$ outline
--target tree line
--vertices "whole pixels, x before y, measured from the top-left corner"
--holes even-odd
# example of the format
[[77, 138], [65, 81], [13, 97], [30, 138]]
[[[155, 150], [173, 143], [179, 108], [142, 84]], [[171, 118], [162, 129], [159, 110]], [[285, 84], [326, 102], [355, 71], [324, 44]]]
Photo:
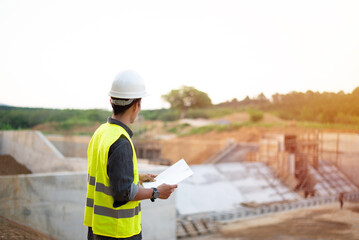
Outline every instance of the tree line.
[[[168, 109], [144, 110], [139, 114], [141, 118], [152, 120], [173, 121], [184, 117], [193, 118], [209, 118], [221, 116], [240, 111], [254, 112], [247, 110], [255, 109], [258, 116], [258, 111], [270, 112], [286, 120], [309, 121], [323, 123], [331, 123], [352, 124], [359, 125], [359, 87], [347, 94], [342, 91], [336, 93], [330, 92], [318, 92], [308, 91], [304, 93], [295, 91], [285, 94], [273, 94], [269, 100], [262, 92], [257, 97], [251, 98], [247, 97], [242, 100], [233, 99], [223, 103], [213, 105], [211, 100], [207, 94], [192, 87], [185, 86], [180, 89], [173, 90], [161, 97], [172, 106]], [[88, 110], [70, 109], [63, 109], [23, 108], [4, 106], [0, 106], [0, 129], [29, 129], [39, 124], [53, 122], [59, 123], [59, 127], [68, 128], [73, 125], [80, 124], [91, 124], [97, 122], [104, 122], [111, 113], [110, 111], [95, 109]]]
[[213, 105], [207, 94], [190, 87], [184, 87], [178, 90], [173, 90], [162, 97], [171, 104], [171, 108], [182, 112], [181, 116], [186, 115], [188, 111], [198, 108], [209, 108], [214, 109], [229, 108], [240, 111], [253, 109], [256, 110], [269, 111], [283, 119], [288, 120], [307, 121], [323, 123], [329, 123], [352, 124], [359, 125], [359, 87], [355, 88], [352, 92], [347, 94], [342, 91], [336, 93], [332, 92], [318, 92], [308, 91], [304, 93], [295, 91], [285, 94], [273, 94], [270, 100], [262, 93], [252, 99], [247, 97], [240, 101], [236, 99], [215, 105]]
[[96, 109], [89, 110], [67, 109], [56, 109], [34, 108], [8, 107], [10, 106], [0, 106], [0, 129], [4, 130], [17, 129], [28, 129], [33, 127], [39, 124], [55, 122], [60, 124], [57, 126], [64, 128], [68, 128], [74, 124], [90, 124], [96, 122], [101, 122], [105, 121], [108, 116], [110, 116], [110, 112], [108, 111]]
[[304, 93], [300, 92], [293, 92], [286, 94], [273, 94], [271, 103], [263, 106], [263, 110], [269, 110], [277, 112], [278, 116], [284, 119], [304, 121], [310, 121], [324, 123], [359, 124], [359, 86], [352, 91], [352, 93], [346, 94], [342, 91], [338, 92], [339, 93], [327, 92], [320, 93], [318, 92], [308, 91]]

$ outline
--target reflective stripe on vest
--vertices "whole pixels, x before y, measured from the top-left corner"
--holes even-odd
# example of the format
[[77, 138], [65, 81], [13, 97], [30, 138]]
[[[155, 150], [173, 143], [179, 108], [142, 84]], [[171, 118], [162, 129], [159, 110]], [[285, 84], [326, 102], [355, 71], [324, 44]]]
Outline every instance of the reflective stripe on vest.
[[110, 196], [112, 196], [110, 187], [108, 187], [101, 183], [96, 182], [96, 178], [91, 176], [88, 173], [88, 181], [89, 185], [95, 186], [95, 191], [103, 192], [104, 193]]
[[119, 209], [117, 210], [100, 206], [96, 205], [94, 205], [94, 201], [93, 199], [87, 198], [86, 205], [88, 207], [93, 207], [94, 209], [94, 213], [99, 215], [116, 218], [130, 218], [135, 216], [138, 215], [141, 210], [141, 204], [140, 204], [136, 207], [133, 209]]
[[[96, 205], [94, 205], [94, 199], [88, 198], [86, 200], [86, 206], [89, 207], [93, 207], [94, 209], [94, 213], [97, 214], [110, 217], [119, 218], [129, 218], [139, 214], [138, 213], [141, 211], [141, 204], [140, 204], [136, 207], [132, 209], [122, 209], [116, 210]], [[105, 186], [104, 184], [96, 182], [96, 178], [91, 176], [88, 173], [88, 181], [89, 185], [95, 186], [95, 191], [98, 191], [106, 194], [112, 196], [110, 188]]]
[[107, 123], [100, 126], [96, 131], [89, 144], [88, 155], [87, 197], [86, 198], [84, 224], [87, 226], [92, 227], [94, 234], [116, 238], [127, 238], [141, 233], [141, 206], [140, 201], [130, 201], [123, 205], [117, 208], [113, 207], [114, 200], [110, 186], [110, 182], [107, 173], [107, 169], [108, 151], [112, 144], [121, 136], [125, 136], [129, 141], [131, 145], [133, 153], [132, 159], [133, 163], [133, 169], [134, 177], [133, 184], [139, 184], [139, 179], [137, 165], [137, 159], [132, 142], [127, 132], [120, 126]]

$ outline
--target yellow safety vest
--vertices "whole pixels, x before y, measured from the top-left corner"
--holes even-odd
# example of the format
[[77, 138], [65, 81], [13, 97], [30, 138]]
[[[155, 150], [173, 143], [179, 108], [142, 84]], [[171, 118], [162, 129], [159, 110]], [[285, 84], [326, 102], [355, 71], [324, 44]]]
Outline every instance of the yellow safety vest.
[[94, 134], [89, 144], [87, 155], [88, 155], [88, 170], [87, 193], [87, 198], [85, 210], [84, 225], [91, 227], [94, 234], [116, 238], [127, 238], [141, 233], [141, 208], [140, 201], [130, 201], [124, 205], [116, 208], [113, 207], [114, 199], [111, 193], [109, 178], [107, 174], [107, 169], [108, 153], [111, 146], [122, 134], [131, 142], [133, 157], [133, 165], [134, 179], [133, 183], [139, 185], [139, 178], [137, 166], [137, 159], [134, 147], [130, 137], [126, 131], [120, 126], [115, 124], [105, 123], [98, 128]]

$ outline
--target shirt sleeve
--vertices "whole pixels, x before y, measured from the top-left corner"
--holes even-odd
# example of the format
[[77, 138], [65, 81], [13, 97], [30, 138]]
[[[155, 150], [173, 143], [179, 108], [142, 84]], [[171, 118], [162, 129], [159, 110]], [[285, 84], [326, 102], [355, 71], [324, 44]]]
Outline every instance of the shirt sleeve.
[[133, 183], [134, 178], [133, 165], [133, 157], [132, 148], [130, 143], [126, 137], [122, 136], [110, 147], [108, 160], [107, 167], [107, 171], [109, 178], [110, 182], [110, 186], [114, 200], [113, 207], [119, 207], [134, 199], [138, 191], [138, 185]]

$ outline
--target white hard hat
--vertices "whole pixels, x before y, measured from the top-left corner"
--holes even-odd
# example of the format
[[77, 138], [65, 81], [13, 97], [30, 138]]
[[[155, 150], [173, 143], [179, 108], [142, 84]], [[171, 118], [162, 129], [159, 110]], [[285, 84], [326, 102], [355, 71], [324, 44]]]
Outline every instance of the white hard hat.
[[109, 96], [116, 98], [127, 99], [134, 99], [141, 98], [147, 96], [143, 79], [142, 78], [138, 73], [132, 70], [128, 70], [118, 73], [113, 81], [111, 89], [109, 93]]

